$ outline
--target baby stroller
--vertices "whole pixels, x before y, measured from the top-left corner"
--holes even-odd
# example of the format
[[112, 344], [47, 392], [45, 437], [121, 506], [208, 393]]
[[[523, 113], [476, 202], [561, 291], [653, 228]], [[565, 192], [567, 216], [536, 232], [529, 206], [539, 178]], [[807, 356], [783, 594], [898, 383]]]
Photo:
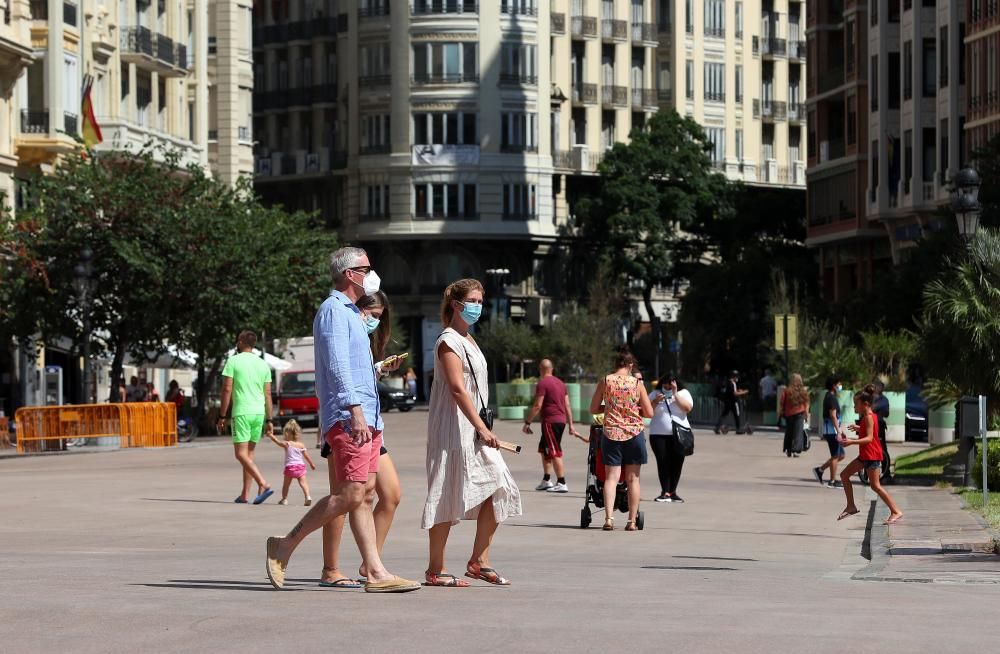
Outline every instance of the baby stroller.
[[[603, 490], [605, 478], [604, 466], [602, 462], [600, 444], [603, 433], [603, 428], [601, 424], [593, 424], [590, 429], [590, 435], [588, 457], [587, 484], [585, 494], [585, 505], [581, 511], [580, 522], [580, 528], [588, 528], [592, 521], [592, 512], [590, 508], [591, 503], [598, 509], [604, 509], [604, 497]], [[628, 487], [625, 481], [620, 481], [617, 485], [614, 506], [619, 512], [628, 514]], [[635, 524], [637, 530], [643, 530], [644, 524], [644, 512], [638, 511]], [[595, 422], [601, 422], [599, 417], [595, 415]]]

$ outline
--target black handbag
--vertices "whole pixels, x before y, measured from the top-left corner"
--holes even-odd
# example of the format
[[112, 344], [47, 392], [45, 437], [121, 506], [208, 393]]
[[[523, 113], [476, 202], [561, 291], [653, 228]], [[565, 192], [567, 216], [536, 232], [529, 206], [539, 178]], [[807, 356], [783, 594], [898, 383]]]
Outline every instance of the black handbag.
[[486, 404], [482, 397], [481, 392], [478, 386], [478, 381], [467, 350], [466, 349], [465, 353], [476, 390], [481, 406], [478, 415], [489, 430], [492, 430], [495, 418], [495, 412], [490, 408]]
[[686, 427], [679, 424], [673, 419], [673, 415], [667, 400], [664, 400], [669, 414], [671, 415], [671, 421], [673, 430], [673, 434], [676, 438], [680, 446], [680, 453], [684, 456], [690, 456], [694, 454], [694, 436], [693, 431], [690, 427]]

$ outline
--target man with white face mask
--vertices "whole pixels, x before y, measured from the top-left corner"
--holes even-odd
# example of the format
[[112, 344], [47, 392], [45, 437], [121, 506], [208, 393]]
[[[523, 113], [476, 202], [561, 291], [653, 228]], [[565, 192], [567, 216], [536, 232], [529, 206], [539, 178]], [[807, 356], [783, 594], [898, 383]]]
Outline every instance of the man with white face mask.
[[318, 501], [306, 515], [284, 538], [272, 537], [267, 540], [267, 574], [273, 586], [280, 589], [283, 585], [286, 565], [295, 548], [310, 533], [347, 513], [368, 575], [365, 590], [369, 592], [404, 592], [418, 589], [420, 584], [394, 576], [385, 569], [377, 552], [375, 530], [371, 504], [364, 500], [374, 492], [383, 428], [374, 365], [368, 335], [355, 302], [363, 296], [379, 291], [380, 281], [363, 249], [347, 247], [335, 251], [330, 260], [335, 289], [317, 311], [313, 327], [316, 389], [319, 400], [321, 432], [333, 452], [328, 459], [331, 481], [331, 494]]

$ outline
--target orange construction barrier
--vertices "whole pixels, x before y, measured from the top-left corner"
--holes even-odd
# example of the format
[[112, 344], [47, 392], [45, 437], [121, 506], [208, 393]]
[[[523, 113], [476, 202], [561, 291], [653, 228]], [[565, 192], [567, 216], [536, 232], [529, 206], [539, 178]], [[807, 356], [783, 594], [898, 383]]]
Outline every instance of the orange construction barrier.
[[16, 410], [17, 452], [36, 451], [43, 449], [63, 449], [63, 441], [69, 439], [119, 437], [121, 447], [163, 447], [175, 445], [177, 441], [176, 424], [176, 406], [172, 403], [117, 403], [113, 404], [34, 407], [24, 407]]

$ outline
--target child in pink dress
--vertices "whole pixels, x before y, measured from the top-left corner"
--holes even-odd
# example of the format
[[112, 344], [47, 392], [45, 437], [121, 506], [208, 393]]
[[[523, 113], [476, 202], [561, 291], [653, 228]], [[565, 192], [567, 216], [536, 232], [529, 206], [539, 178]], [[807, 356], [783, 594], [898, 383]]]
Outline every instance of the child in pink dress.
[[283, 428], [284, 440], [276, 438], [273, 434], [268, 434], [269, 438], [277, 445], [285, 449], [285, 461], [282, 497], [278, 504], [283, 505], [288, 505], [287, 497], [292, 480], [297, 479], [305, 497], [305, 506], [310, 506], [312, 502], [306, 477], [306, 461], [314, 471], [316, 467], [310, 456], [306, 445], [300, 442], [301, 434], [301, 427], [294, 419], [288, 421]]

